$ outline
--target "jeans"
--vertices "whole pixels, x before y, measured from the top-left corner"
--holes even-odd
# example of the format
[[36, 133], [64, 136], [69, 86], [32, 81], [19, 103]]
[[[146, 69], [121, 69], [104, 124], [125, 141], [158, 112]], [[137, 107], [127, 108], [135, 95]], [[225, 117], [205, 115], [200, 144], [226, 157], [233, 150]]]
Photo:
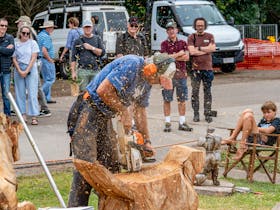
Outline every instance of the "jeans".
[[[75, 127], [72, 139], [71, 148], [76, 159], [79, 159], [94, 163], [97, 160], [105, 167], [113, 172], [119, 171], [117, 140], [113, 128], [111, 119], [106, 118], [100, 110], [90, 101], [81, 101], [78, 96], [78, 99], [72, 107], [69, 113], [70, 115], [68, 119], [71, 123], [75, 123]], [[68, 207], [87, 206], [90, 194], [92, 188], [76, 169], [74, 171], [70, 194], [69, 193]], [[82, 110], [79, 109], [80, 105]]]
[[[26, 114], [26, 91], [27, 89], [28, 97], [28, 110], [27, 114], [30, 116], [35, 116], [39, 115], [38, 94], [38, 75], [37, 66], [34, 64], [31, 70], [29, 75], [28, 75], [24, 78], [20, 76], [20, 75], [16, 69], [14, 69], [14, 81], [16, 98], [16, 102], [18, 106], [21, 113], [22, 114]], [[19, 63], [20, 69], [25, 70], [27, 66], [26, 64]]]
[[212, 94], [211, 92], [212, 82], [214, 78], [214, 74], [212, 70], [193, 70], [190, 72], [192, 91], [192, 96], [191, 100], [193, 109], [195, 114], [199, 113], [199, 94], [200, 84], [202, 80], [204, 95], [204, 114], [205, 116], [210, 115], [212, 103]]
[[4, 115], [5, 113], [8, 117], [9, 116], [11, 115], [11, 111], [10, 102], [7, 96], [7, 93], [10, 92], [10, 85], [11, 79], [11, 75], [10, 73], [4, 74], [1, 71], [0, 76], [1, 88], [2, 92], [2, 96], [4, 108]]
[[43, 58], [42, 60], [41, 58], [42, 64], [42, 70], [41, 68], [43, 80], [44, 82], [42, 86], [43, 91], [45, 95], [47, 101], [51, 101], [51, 88], [53, 84], [55, 81], [56, 77], [55, 64], [50, 62]]

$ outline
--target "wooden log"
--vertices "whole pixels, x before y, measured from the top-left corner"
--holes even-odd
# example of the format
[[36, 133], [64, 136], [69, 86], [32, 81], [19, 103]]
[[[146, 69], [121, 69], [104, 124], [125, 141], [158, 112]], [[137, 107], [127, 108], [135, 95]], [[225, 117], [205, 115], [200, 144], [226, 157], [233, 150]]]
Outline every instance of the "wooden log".
[[88, 182], [99, 194], [99, 210], [108, 210], [115, 209], [128, 210], [132, 209], [143, 210], [172, 210], [176, 209], [185, 210], [192, 210], [198, 208], [198, 196], [193, 187], [194, 175], [201, 172], [203, 168], [205, 156], [205, 152], [184, 146], [173, 146], [170, 150], [163, 162], [143, 167], [139, 173], [125, 173], [113, 174], [97, 162], [92, 163], [77, 159], [74, 159], [75, 166]]

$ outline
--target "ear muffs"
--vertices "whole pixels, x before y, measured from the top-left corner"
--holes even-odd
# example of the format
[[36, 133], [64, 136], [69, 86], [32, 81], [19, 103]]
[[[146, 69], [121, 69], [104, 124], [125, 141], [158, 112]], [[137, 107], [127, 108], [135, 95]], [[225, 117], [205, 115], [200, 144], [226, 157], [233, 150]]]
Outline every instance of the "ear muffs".
[[148, 64], [144, 67], [143, 72], [145, 76], [151, 76], [155, 74], [156, 72], [157, 74], [157, 68], [155, 64], [153, 63], [149, 63], [151, 64]]

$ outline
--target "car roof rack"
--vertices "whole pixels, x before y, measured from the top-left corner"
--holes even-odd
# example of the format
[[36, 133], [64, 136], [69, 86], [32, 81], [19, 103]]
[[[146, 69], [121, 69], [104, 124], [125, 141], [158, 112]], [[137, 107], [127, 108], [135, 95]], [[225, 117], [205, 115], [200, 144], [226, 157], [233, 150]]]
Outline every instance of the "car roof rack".
[[91, 5], [124, 5], [125, 1], [126, 0], [50, 0], [49, 3], [48, 7], [49, 9], [65, 7], [66, 6], [74, 6]]

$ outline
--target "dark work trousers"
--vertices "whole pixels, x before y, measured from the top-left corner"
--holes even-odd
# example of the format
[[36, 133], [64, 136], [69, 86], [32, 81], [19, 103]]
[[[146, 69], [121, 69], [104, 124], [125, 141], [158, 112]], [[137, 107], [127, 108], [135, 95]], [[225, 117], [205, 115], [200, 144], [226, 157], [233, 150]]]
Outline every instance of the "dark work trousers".
[[[110, 118], [106, 118], [102, 112], [89, 100], [81, 101], [79, 96], [78, 99], [75, 103], [83, 103], [80, 110], [72, 138], [72, 151], [75, 159], [80, 159], [91, 162], [98, 160], [100, 164], [104, 165], [108, 169], [112, 172], [117, 172], [119, 169], [119, 165], [117, 155], [117, 140], [115, 134], [113, 130], [112, 123]], [[69, 196], [68, 207], [87, 206], [92, 187], [88, 183], [75, 168], [73, 172], [73, 177], [71, 189]], [[74, 105], [73, 107], [79, 107]]]
[[212, 103], [212, 94], [211, 92], [212, 82], [214, 78], [214, 74], [212, 70], [191, 70], [190, 75], [191, 79], [192, 93], [191, 101], [192, 103], [192, 107], [194, 111], [194, 115], [199, 113], [199, 93], [201, 81], [202, 81], [204, 94], [204, 114], [205, 116], [210, 115]]

